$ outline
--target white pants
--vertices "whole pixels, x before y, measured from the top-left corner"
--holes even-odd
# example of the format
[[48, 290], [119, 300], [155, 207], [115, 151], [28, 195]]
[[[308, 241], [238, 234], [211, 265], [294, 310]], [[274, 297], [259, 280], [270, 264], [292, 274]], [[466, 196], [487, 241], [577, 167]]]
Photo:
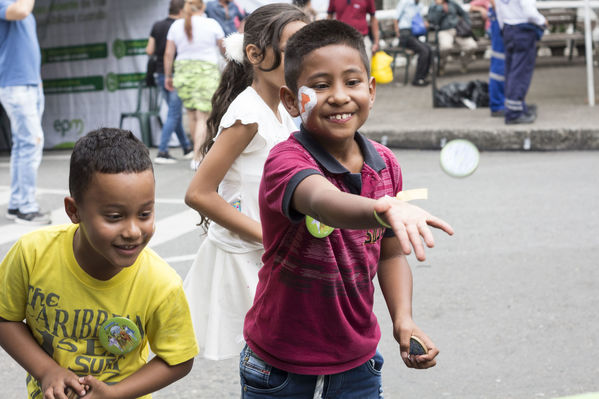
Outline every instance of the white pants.
[[440, 51], [452, 49], [455, 41], [459, 48], [466, 52], [477, 48], [476, 41], [471, 37], [457, 37], [456, 29], [449, 29], [447, 30], [443, 30], [438, 33], [439, 47]]

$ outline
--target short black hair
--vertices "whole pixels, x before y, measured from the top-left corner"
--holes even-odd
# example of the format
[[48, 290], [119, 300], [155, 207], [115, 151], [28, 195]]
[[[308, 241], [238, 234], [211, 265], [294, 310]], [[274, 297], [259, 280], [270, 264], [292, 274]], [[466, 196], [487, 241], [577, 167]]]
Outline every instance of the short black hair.
[[169, 4], [169, 12], [168, 10], [169, 15], [178, 15], [183, 8], [185, 4], [185, 0], [171, 0]]
[[81, 202], [84, 194], [88, 188], [95, 172], [110, 174], [127, 173], [138, 173], [148, 170], [154, 170], [147, 147], [130, 131], [114, 128], [101, 128], [90, 132], [76, 141], [72, 152], [70, 161], [69, 182], [69, 188], [70, 194], [77, 202]]
[[354, 28], [340, 21], [327, 19], [313, 22], [303, 27], [293, 35], [288, 41], [286, 46], [284, 66], [285, 74], [285, 81], [287, 86], [293, 93], [297, 93], [297, 81], [301, 72], [303, 60], [311, 52], [326, 46], [333, 45], [345, 45], [358, 51], [365, 67], [368, 75], [370, 75], [369, 59], [366, 53], [362, 35]]

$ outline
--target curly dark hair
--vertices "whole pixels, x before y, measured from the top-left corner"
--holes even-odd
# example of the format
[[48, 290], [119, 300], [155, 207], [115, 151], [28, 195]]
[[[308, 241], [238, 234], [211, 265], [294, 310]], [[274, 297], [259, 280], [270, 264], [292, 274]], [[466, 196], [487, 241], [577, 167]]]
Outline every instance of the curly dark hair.
[[137, 173], [153, 169], [148, 149], [141, 141], [137, 139], [131, 131], [114, 128], [101, 128], [90, 132], [77, 140], [71, 155], [69, 177], [69, 188], [70, 194], [77, 202], [81, 202], [84, 195], [93, 177], [96, 172], [109, 174], [128, 173]]

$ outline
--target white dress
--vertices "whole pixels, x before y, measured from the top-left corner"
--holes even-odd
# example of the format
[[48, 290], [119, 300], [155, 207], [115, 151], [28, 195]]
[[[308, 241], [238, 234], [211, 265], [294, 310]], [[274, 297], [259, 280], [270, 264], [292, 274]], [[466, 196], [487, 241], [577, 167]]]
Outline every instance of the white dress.
[[[194, 328], [200, 351], [200, 356], [208, 359], [217, 360], [238, 356], [244, 344], [243, 335], [243, 325], [245, 314], [252, 305], [258, 279], [258, 271], [262, 264], [263, 246], [259, 243], [245, 241], [236, 234], [213, 222], [209, 227], [207, 236], [199, 249], [195, 260], [184, 281], [184, 287], [190, 307]], [[283, 122], [279, 122], [275, 115], [253, 88], [248, 87], [232, 102], [221, 121], [218, 134], [225, 128], [230, 127], [238, 120], [243, 124], [258, 123], [258, 132], [229, 169], [219, 187], [219, 195], [241, 212], [259, 222], [258, 191], [264, 163], [271, 148], [276, 144], [288, 138], [290, 133], [298, 129], [292, 119], [281, 104], [278, 109]]]

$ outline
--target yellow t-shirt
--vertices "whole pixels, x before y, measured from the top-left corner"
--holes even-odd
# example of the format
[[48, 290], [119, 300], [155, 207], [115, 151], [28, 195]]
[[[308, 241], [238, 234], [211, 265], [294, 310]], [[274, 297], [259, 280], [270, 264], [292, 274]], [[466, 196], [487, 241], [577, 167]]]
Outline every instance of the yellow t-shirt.
[[[151, 249], [145, 248], [132, 266], [124, 269], [108, 281], [97, 280], [83, 271], [76, 261], [73, 250], [73, 238], [78, 226], [72, 224], [44, 228], [25, 235], [13, 246], [0, 265], [0, 317], [13, 321], [25, 320], [39, 345], [62, 366], [82, 376], [90, 374], [109, 384], [117, 383], [146, 364], [148, 356], [148, 344], [152, 351], [169, 365], [175, 365], [193, 358], [198, 352], [187, 302], [179, 275]], [[103, 322], [115, 316], [127, 317], [137, 325], [142, 335], [141, 345], [125, 355], [113, 355], [103, 348], [98, 338], [98, 331]], [[38, 399], [43, 397], [39, 384], [32, 377], [27, 376], [29, 399]]]

